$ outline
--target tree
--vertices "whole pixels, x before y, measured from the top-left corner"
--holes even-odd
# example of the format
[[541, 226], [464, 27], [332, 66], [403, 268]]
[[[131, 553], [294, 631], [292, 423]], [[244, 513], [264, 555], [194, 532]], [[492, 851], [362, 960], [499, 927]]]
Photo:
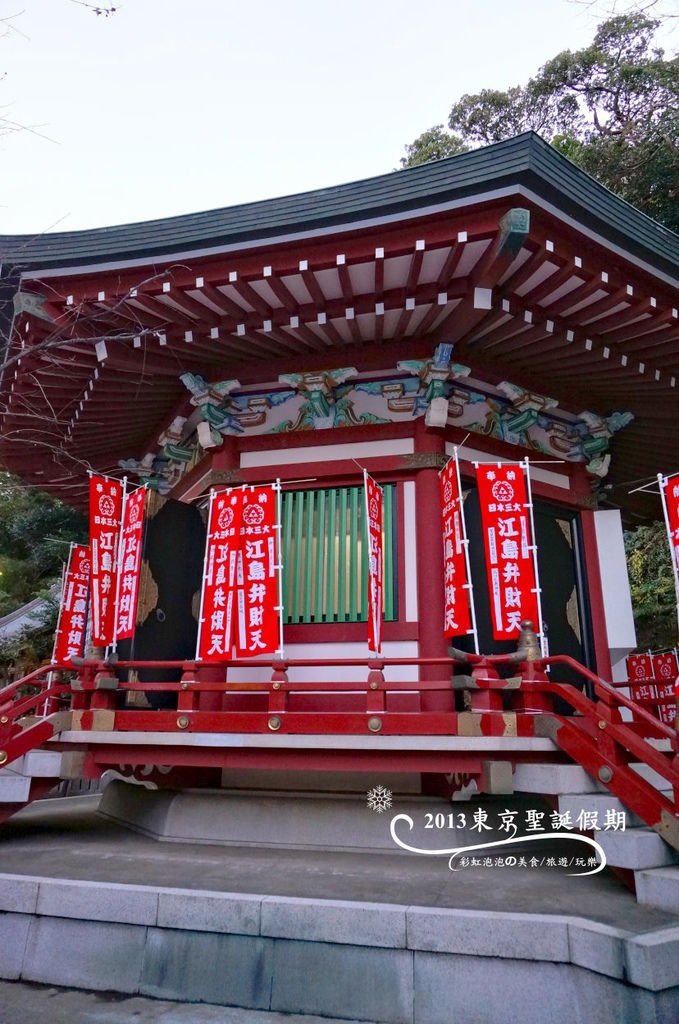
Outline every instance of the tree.
[[654, 650], [674, 647], [677, 642], [677, 615], [674, 579], [664, 522], [657, 522], [628, 531], [625, 535], [625, 544], [637, 636], [637, 646], [639, 650]]
[[0, 616], [7, 614], [37, 595], [39, 591], [58, 578], [62, 563], [67, 557], [70, 541], [82, 541], [87, 535], [84, 516], [46, 494], [24, 485], [10, 474], [2, 472], [0, 476]]
[[451, 108], [447, 131], [436, 125], [405, 148], [407, 155], [401, 162], [404, 167], [453, 154], [471, 146], [494, 143], [531, 129], [539, 133], [578, 165], [628, 201], [673, 230], [679, 230], [679, 57], [665, 58], [664, 51], [653, 44], [660, 21], [638, 11], [608, 18], [598, 28], [591, 46], [576, 52], [564, 51], [545, 64], [525, 85], [513, 86], [504, 91], [487, 89], [460, 99]]

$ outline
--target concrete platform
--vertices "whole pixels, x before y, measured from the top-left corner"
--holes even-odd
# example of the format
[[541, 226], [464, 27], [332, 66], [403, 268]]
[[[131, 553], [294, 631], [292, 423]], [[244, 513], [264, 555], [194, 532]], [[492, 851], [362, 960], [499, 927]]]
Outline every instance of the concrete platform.
[[552, 870], [470, 868], [452, 873], [445, 859], [406, 854], [305, 851], [183, 843], [162, 844], [96, 816], [97, 796], [41, 801], [24, 810], [2, 830], [0, 862], [0, 976], [85, 989], [114, 990], [124, 995], [241, 1006], [252, 1011], [313, 1015], [390, 1024], [449, 1024], [453, 1020], [490, 1024], [530, 1024], [548, 1019], [556, 1024], [609, 1024], [613, 1019], [668, 1024], [679, 1019], [679, 916], [654, 907], [638, 905], [632, 895], [610, 874], [577, 878]]

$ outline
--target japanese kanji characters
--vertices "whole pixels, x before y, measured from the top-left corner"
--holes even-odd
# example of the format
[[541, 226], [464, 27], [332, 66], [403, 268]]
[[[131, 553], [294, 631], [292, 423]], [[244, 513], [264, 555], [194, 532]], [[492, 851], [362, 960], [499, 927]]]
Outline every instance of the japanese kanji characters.
[[529, 618], [540, 629], [530, 512], [523, 466], [516, 464], [478, 465], [476, 471], [490, 595], [494, 638], [498, 640], [517, 638], [521, 621]]
[[236, 566], [240, 544], [240, 536], [243, 502], [243, 490], [218, 492], [211, 492], [201, 610], [197, 647], [197, 659], [205, 661], [221, 661], [230, 658], [233, 642], [233, 614], [235, 594]]
[[381, 648], [383, 593], [383, 571], [384, 565], [383, 542], [383, 490], [364, 470], [364, 483], [368, 552], [368, 648], [370, 652], [378, 654]]
[[251, 657], [258, 654], [273, 653], [279, 649], [279, 637], [277, 488], [272, 484], [264, 487], [222, 491], [211, 495], [197, 654], [198, 660], [219, 662], [230, 659], [235, 641], [237, 657]]
[[53, 662], [57, 664], [70, 661], [73, 656], [82, 656], [84, 652], [90, 575], [90, 548], [82, 545], [72, 545], [67, 568], [64, 576], [58, 622], [53, 653]]
[[455, 459], [451, 459], [441, 473], [440, 478], [444, 564], [444, 634], [447, 638], [462, 635], [471, 632], [469, 584], [464, 543], [463, 509], [458, 480], [457, 465]]
[[[626, 660], [628, 680], [630, 685], [630, 696], [636, 701], [640, 701], [646, 709], [657, 714], [661, 722], [672, 725], [676, 719], [675, 682], [679, 673], [677, 652], [674, 650], [659, 654], [641, 654], [629, 655]], [[670, 697], [670, 703], [655, 703]]]
[[95, 646], [107, 646], [113, 642], [115, 631], [119, 535], [123, 501], [123, 486], [117, 480], [91, 475], [90, 480], [90, 528], [91, 574], [92, 641]]
[[120, 572], [116, 625], [116, 639], [130, 638], [134, 635], [142, 549], [146, 487], [141, 487], [128, 497], [125, 502], [119, 548]]

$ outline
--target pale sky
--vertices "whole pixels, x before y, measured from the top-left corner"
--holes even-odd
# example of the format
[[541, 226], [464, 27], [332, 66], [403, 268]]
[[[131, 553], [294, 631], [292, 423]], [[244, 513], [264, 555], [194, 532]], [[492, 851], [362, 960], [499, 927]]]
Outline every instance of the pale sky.
[[0, 114], [34, 130], [0, 135], [0, 234], [68, 230], [168, 216], [318, 188], [387, 172], [398, 166], [405, 144], [436, 123], [445, 122], [452, 102], [464, 93], [521, 83], [559, 50], [587, 46], [602, 15], [572, 0], [349, 0], [331, 4], [320, 0], [257, 0], [120, 0], [118, 12], [106, 19], [69, 0], [0, 0], [0, 12], [9, 27], [0, 43]]

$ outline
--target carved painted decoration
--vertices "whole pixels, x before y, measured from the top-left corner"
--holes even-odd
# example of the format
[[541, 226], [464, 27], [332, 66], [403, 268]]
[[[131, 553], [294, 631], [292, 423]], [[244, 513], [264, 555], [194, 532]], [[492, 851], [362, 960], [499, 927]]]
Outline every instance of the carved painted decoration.
[[423, 416], [428, 426], [444, 429], [447, 425], [565, 460], [584, 463], [589, 473], [599, 478], [606, 477], [610, 462], [609, 446], [611, 438], [634, 419], [630, 412], [616, 412], [605, 418], [586, 410], [577, 416], [559, 409], [558, 401], [505, 381], [494, 387], [471, 377], [470, 367], [453, 362], [453, 345], [440, 343], [430, 360], [408, 360], [399, 362], [393, 371], [359, 373], [354, 367], [281, 375], [277, 383], [259, 388], [242, 388], [236, 379], [211, 383], [198, 375], [187, 373], [180, 377], [190, 394], [194, 411], [188, 418], [177, 417], [158, 439], [158, 452], [147, 453], [142, 460], [122, 460], [121, 467], [164, 495], [201, 459], [204, 451], [222, 445], [224, 436], [255, 435], [333, 429], [348, 426], [411, 421]]

